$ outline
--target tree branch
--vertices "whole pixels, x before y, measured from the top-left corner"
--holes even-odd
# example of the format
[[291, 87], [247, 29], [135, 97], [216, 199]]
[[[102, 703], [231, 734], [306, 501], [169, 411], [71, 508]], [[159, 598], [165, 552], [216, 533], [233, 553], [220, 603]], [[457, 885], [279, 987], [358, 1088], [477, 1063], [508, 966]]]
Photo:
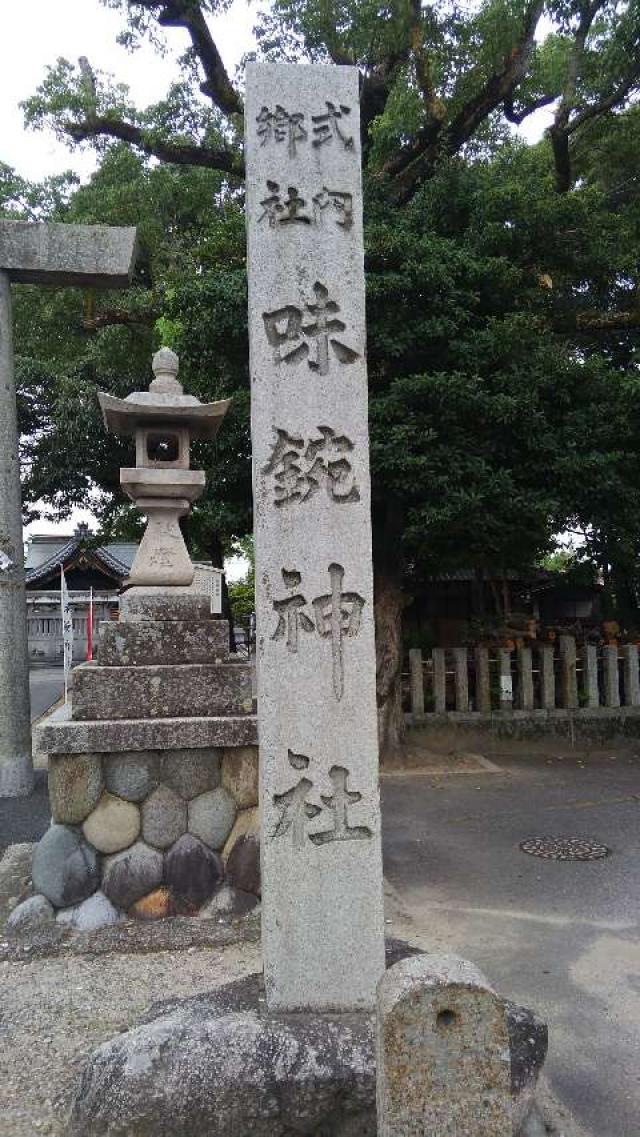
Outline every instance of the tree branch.
[[82, 329], [88, 332], [93, 332], [101, 328], [113, 326], [146, 326], [153, 325], [162, 314], [160, 310], [134, 311], [107, 309], [95, 314], [85, 315], [82, 322]]
[[556, 99], [558, 95], [551, 95], [541, 96], [528, 106], [519, 111], [515, 111], [514, 106], [513, 91], [505, 101], [503, 107], [505, 115], [508, 121], [516, 125], [520, 125], [528, 116], [545, 107], [553, 103]]
[[109, 137], [129, 143], [149, 155], [163, 161], [180, 165], [190, 165], [215, 169], [227, 173], [242, 177], [244, 173], [244, 164], [240, 155], [228, 149], [209, 147], [205, 145], [173, 142], [152, 138], [141, 128], [134, 124], [104, 116], [98, 116], [80, 123], [66, 122], [63, 129], [76, 141], [83, 141], [100, 136]]
[[638, 62], [625, 81], [618, 89], [595, 104], [591, 104], [578, 113], [568, 124], [566, 130], [569, 135], [573, 133], [586, 122], [612, 109], [623, 102], [640, 79], [640, 60]]
[[530, 0], [526, 10], [521, 34], [501, 68], [494, 73], [478, 93], [464, 105], [448, 126], [441, 120], [430, 121], [417, 135], [415, 141], [387, 164], [384, 171], [396, 179], [398, 201], [405, 202], [413, 195], [421, 178], [427, 174], [436, 157], [442, 154], [455, 154], [471, 137], [479, 125], [501, 104], [505, 101], [524, 77], [534, 42], [535, 31], [544, 8], [544, 0]]
[[243, 109], [242, 100], [232, 84], [210, 31], [198, 0], [170, 0], [160, 5], [157, 0], [135, 0], [136, 4], [153, 14], [160, 7], [157, 17], [158, 23], [164, 27], [181, 27], [186, 30], [205, 74], [205, 80], [201, 85], [201, 89], [225, 115], [241, 114]]
[[553, 123], [549, 130], [549, 135], [552, 145], [556, 170], [556, 187], [558, 192], [565, 193], [571, 188], [572, 180], [568, 127], [569, 119], [574, 107], [580, 64], [584, 55], [586, 40], [589, 31], [597, 12], [602, 5], [602, 0], [593, 0], [592, 4], [583, 4], [579, 22], [569, 60], [564, 89], [557, 108]]

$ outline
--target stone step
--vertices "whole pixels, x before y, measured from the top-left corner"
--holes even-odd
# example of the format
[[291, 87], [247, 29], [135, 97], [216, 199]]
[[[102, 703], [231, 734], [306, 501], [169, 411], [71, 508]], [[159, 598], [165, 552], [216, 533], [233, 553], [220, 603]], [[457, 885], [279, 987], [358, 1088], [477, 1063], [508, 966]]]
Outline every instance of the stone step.
[[253, 709], [251, 668], [245, 663], [226, 663], [109, 667], [93, 665], [76, 668], [73, 673], [72, 718], [76, 721], [166, 718], [251, 714]]
[[113, 622], [105, 621], [100, 624], [96, 660], [100, 667], [213, 663], [226, 659], [229, 651], [229, 621], [218, 619], [200, 621], [166, 620], [131, 623], [124, 621]]

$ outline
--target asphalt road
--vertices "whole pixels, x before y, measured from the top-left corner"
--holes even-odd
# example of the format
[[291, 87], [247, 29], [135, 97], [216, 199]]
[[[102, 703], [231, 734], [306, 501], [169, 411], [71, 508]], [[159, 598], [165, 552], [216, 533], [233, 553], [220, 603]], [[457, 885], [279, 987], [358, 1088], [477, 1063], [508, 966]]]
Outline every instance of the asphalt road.
[[[638, 903], [640, 872], [640, 758], [609, 754], [594, 758], [510, 759], [490, 756], [499, 770], [466, 774], [390, 776], [382, 780], [384, 869], [408, 918], [408, 932], [422, 947], [461, 954], [477, 963], [502, 994], [537, 1009], [549, 1022], [550, 1044], [546, 1070], [553, 1091], [593, 1137], [638, 1137], [640, 1130], [640, 922]], [[588, 862], [559, 862], [526, 855], [518, 849], [522, 839], [545, 835], [593, 837], [612, 848], [607, 859]]]
[[64, 689], [64, 679], [62, 667], [52, 668], [32, 668], [29, 674], [31, 706], [31, 721], [34, 722], [38, 718], [53, 704], [62, 696]]

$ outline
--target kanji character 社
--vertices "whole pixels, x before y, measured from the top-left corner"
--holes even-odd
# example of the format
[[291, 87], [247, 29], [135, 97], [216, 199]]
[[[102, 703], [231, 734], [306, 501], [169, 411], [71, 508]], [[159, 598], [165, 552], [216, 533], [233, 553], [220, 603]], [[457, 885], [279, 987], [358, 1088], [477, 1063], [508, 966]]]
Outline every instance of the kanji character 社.
[[[307, 820], [313, 819], [321, 812], [321, 808], [306, 801], [309, 792], [313, 787], [312, 781], [307, 777], [302, 777], [298, 783], [283, 793], [274, 795], [273, 800], [275, 806], [280, 809], [280, 816], [272, 835], [274, 839], [291, 833], [293, 847], [298, 850], [303, 848], [306, 835]], [[288, 750], [288, 762], [296, 770], [307, 770], [311, 760], [304, 755], [296, 754]]]

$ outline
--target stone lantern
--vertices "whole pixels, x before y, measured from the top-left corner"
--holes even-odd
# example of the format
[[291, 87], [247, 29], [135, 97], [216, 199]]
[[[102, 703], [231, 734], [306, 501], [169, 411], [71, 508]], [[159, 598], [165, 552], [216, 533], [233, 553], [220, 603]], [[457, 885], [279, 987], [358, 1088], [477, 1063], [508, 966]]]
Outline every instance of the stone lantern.
[[147, 519], [147, 526], [125, 587], [188, 587], [193, 581], [194, 571], [179, 525], [179, 518], [188, 514], [192, 503], [200, 497], [205, 487], [204, 471], [190, 469], [190, 443], [192, 439], [211, 440], [217, 435], [231, 400], [203, 404], [194, 396], [186, 394], [177, 378], [179, 363], [177, 354], [163, 347], [152, 359], [154, 377], [147, 391], [135, 391], [122, 400], [100, 391], [99, 399], [106, 427], [115, 434], [136, 437], [136, 467], [120, 469], [120, 481], [125, 492]]

